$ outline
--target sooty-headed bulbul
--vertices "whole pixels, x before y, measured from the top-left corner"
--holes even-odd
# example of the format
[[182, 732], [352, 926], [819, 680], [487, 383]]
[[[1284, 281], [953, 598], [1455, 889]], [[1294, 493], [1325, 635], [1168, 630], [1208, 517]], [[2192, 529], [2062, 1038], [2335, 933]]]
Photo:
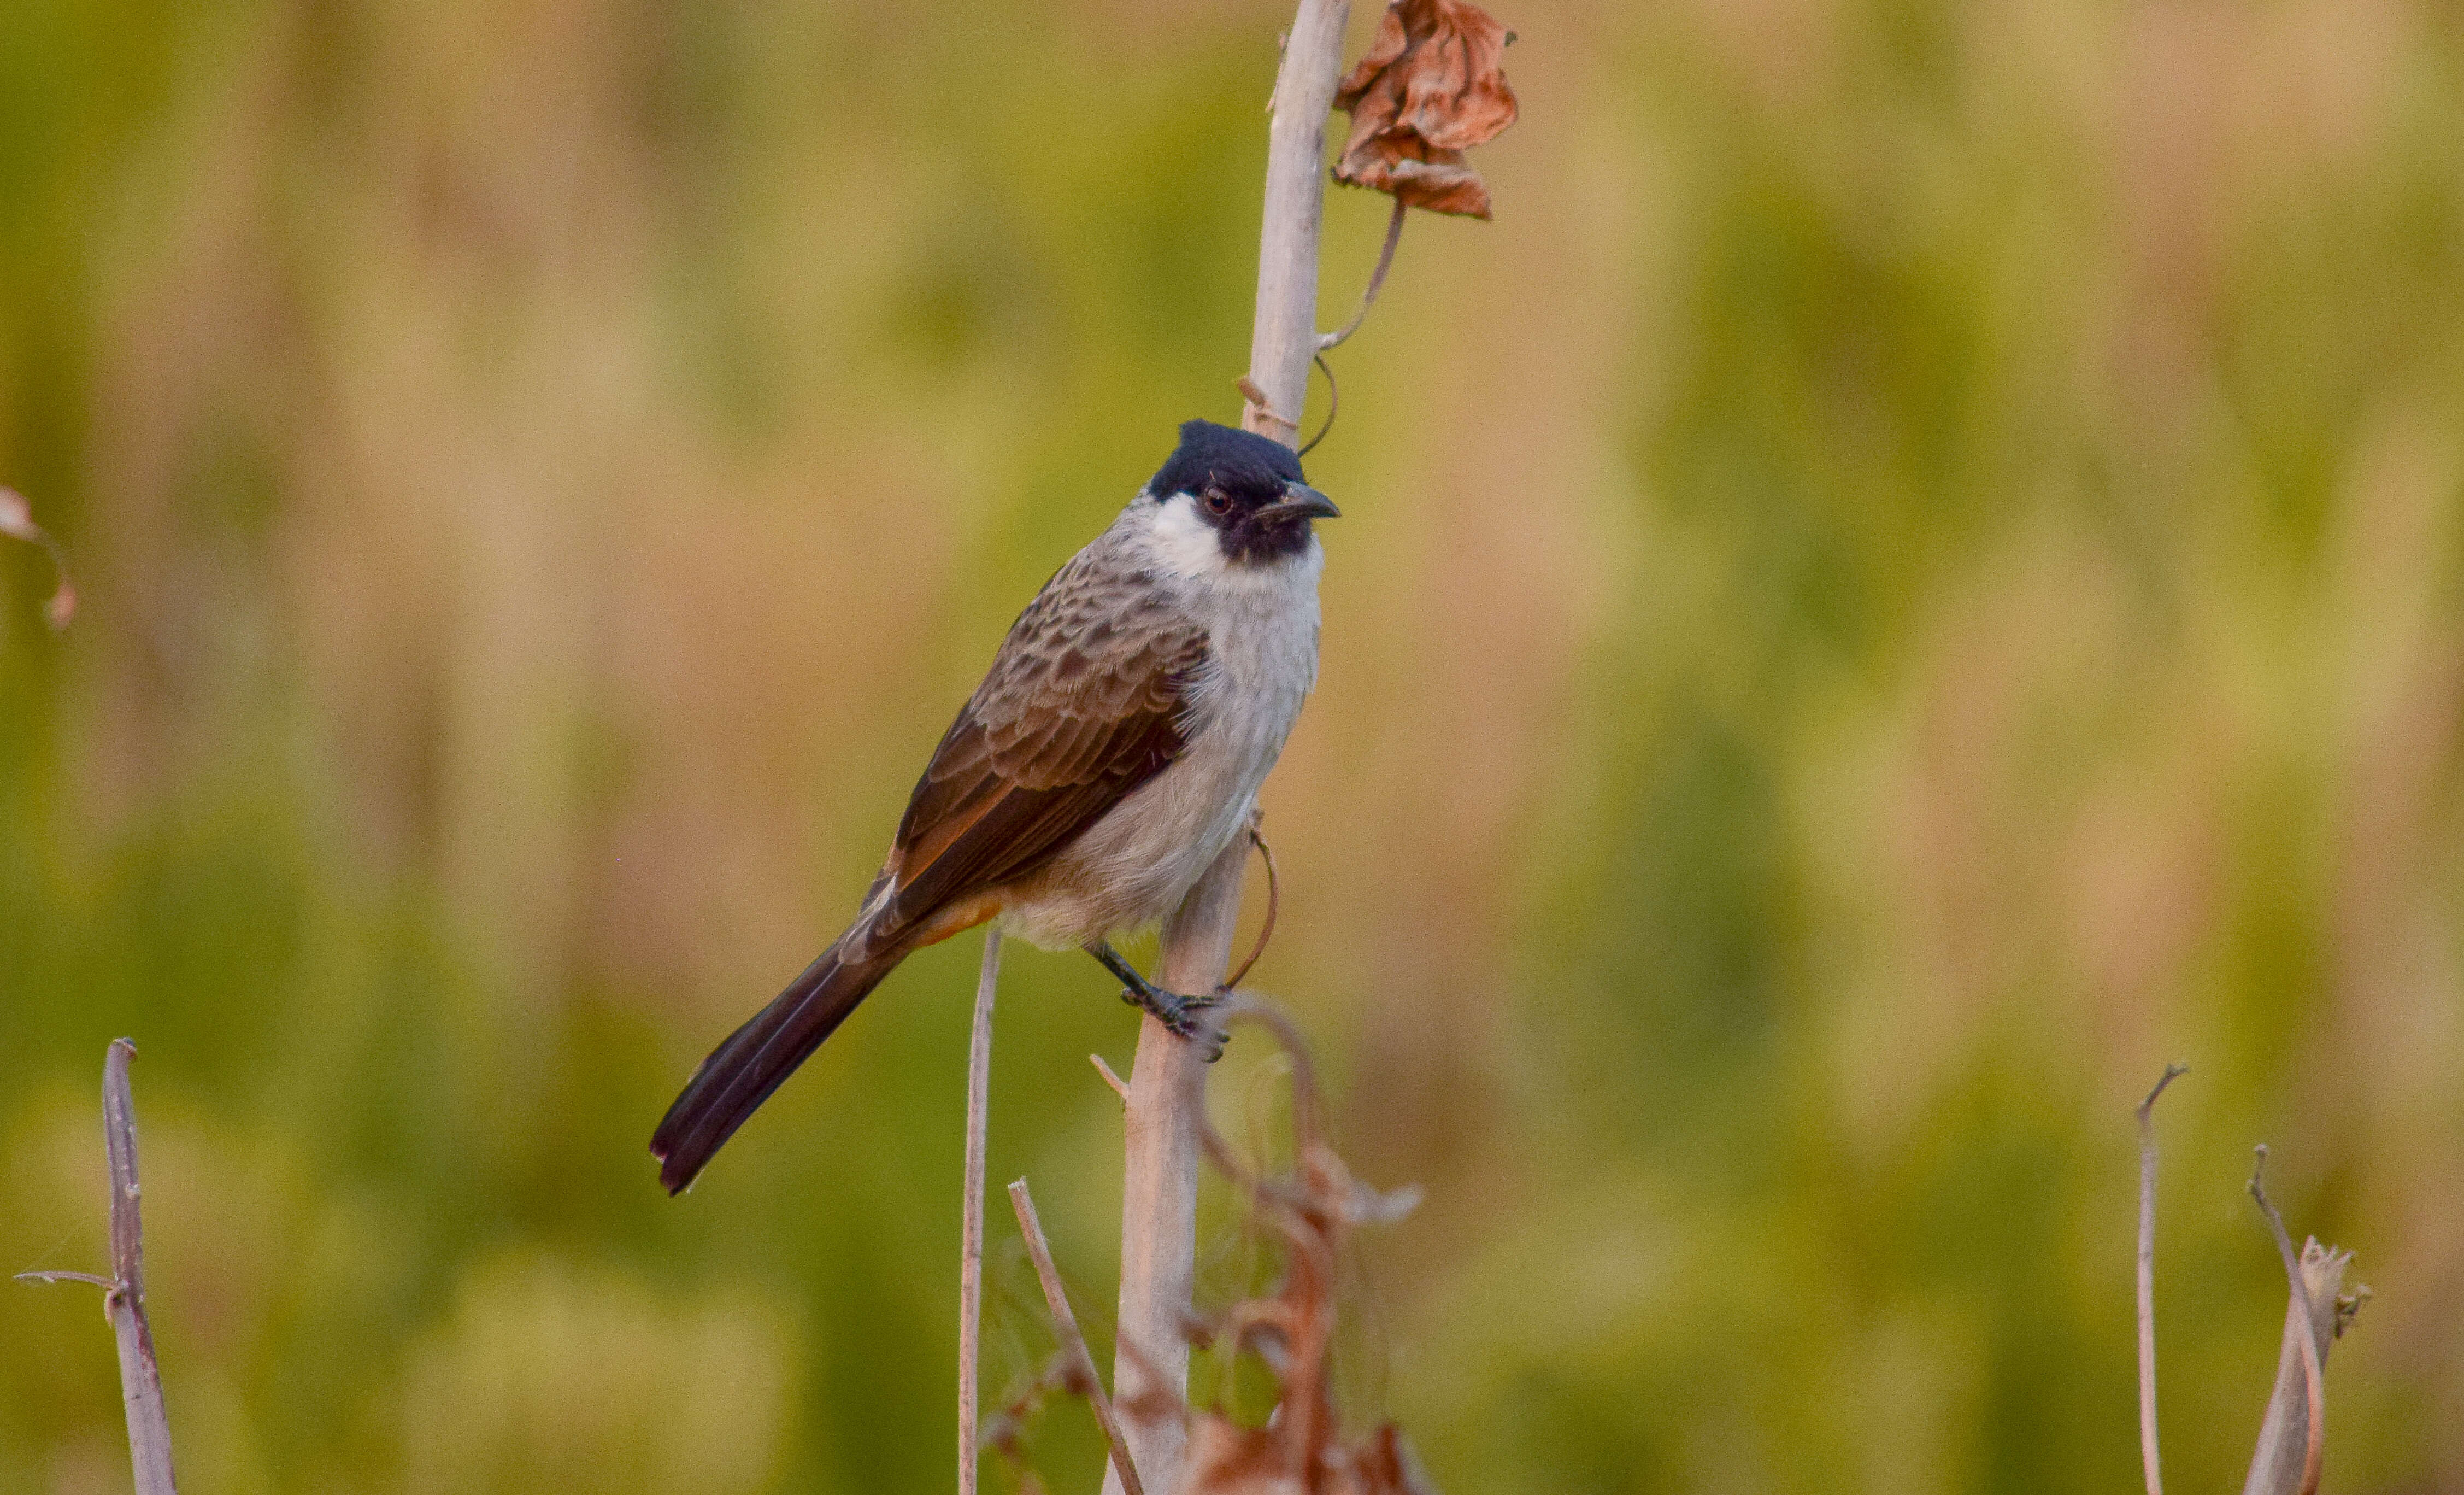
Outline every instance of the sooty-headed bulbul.
[[1316, 676], [1322, 554], [1311, 520], [1338, 517], [1336, 506], [1308, 484], [1295, 453], [1262, 436], [1196, 419], [1181, 426], [1177, 449], [1110, 527], [1060, 569], [1021, 614], [916, 783], [887, 859], [849, 928], [769, 1004], [729, 1037], [698, 1067], [657, 1129], [650, 1146], [671, 1193], [684, 1191], [732, 1133], [910, 953], [988, 920], [1044, 948], [1083, 947], [1129, 988], [1124, 994], [1188, 1039], [1216, 995], [1167, 993], [1140, 976], [1109, 940], [1163, 917], [1243, 829]]

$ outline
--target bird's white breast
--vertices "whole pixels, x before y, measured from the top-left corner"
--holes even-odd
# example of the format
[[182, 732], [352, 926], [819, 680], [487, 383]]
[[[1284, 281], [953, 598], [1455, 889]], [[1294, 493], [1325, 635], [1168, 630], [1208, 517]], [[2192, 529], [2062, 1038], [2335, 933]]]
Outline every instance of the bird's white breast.
[[1125, 564], [1151, 570], [1181, 614], [1208, 629], [1209, 655], [1184, 719], [1185, 748], [1173, 762], [1084, 833], [1057, 862], [1033, 903], [1013, 910], [1006, 922], [1013, 931], [1045, 946], [1080, 943], [1151, 922], [1169, 912], [1216, 857], [1242, 832], [1317, 674], [1318, 586], [1324, 557], [1316, 539], [1289, 559], [1256, 565], [1229, 562], [1187, 495], [1160, 504], [1143, 497], [1126, 510], [1108, 536]]

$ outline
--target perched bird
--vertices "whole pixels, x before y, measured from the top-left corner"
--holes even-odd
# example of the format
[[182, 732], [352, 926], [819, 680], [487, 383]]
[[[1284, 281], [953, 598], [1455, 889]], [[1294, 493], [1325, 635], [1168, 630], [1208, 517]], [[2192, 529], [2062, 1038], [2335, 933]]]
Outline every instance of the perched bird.
[[1322, 554], [1311, 524], [1340, 512], [1307, 482], [1295, 453], [1264, 436], [1193, 419], [1168, 460], [1104, 533], [1060, 568], [1021, 614], [916, 783], [887, 859], [849, 928], [772, 1001], [706, 1058], [660, 1123], [650, 1146], [669, 1192], [684, 1191], [730, 1135], [910, 953], [988, 920], [1044, 948], [1083, 947], [1129, 988], [1123, 994], [1188, 1039], [1216, 995], [1167, 993], [1143, 978], [1108, 941], [1167, 914], [1250, 819], [1257, 795], [1315, 680]]

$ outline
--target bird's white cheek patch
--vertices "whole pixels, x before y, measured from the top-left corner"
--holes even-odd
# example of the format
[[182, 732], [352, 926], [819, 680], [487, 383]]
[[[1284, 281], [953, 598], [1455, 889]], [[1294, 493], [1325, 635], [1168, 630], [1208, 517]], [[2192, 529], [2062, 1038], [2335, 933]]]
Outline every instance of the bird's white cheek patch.
[[1154, 546], [1160, 561], [1183, 577], [1210, 576], [1223, 572], [1228, 563], [1216, 531], [1198, 511], [1195, 497], [1178, 494], [1161, 505], [1153, 530]]

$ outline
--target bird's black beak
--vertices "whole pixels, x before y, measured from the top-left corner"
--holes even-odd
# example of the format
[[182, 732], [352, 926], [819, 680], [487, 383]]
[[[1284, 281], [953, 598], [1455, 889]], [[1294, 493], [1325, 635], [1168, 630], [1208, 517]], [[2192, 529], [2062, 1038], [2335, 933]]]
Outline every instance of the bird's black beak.
[[1332, 518], [1341, 517], [1341, 512], [1333, 502], [1317, 490], [1296, 482], [1287, 482], [1284, 486], [1285, 498], [1257, 512], [1260, 517], [1287, 518]]

